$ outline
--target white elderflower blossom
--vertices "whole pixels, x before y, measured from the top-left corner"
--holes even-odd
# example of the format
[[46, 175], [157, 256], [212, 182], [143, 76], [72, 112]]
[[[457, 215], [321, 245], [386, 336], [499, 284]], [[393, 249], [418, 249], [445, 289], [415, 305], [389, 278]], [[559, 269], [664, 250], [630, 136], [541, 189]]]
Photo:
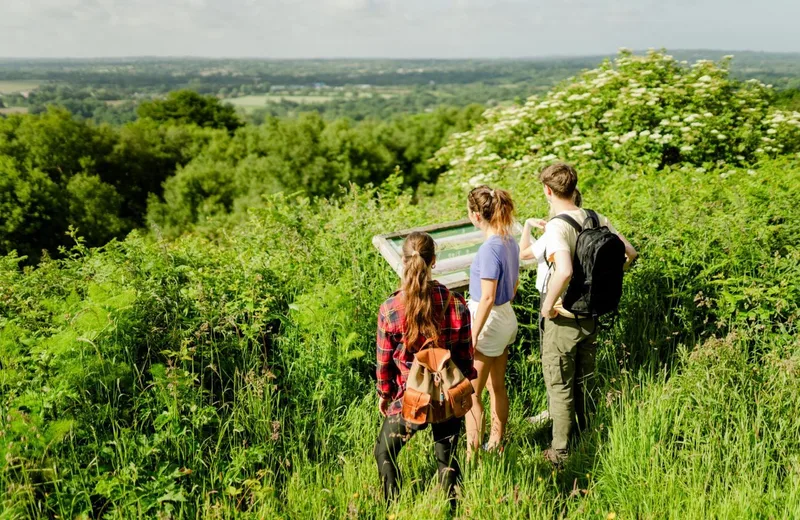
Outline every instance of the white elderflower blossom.
[[474, 176], [469, 179], [468, 182], [469, 185], [475, 187], [480, 185], [484, 183], [486, 176], [485, 174], [481, 174]]

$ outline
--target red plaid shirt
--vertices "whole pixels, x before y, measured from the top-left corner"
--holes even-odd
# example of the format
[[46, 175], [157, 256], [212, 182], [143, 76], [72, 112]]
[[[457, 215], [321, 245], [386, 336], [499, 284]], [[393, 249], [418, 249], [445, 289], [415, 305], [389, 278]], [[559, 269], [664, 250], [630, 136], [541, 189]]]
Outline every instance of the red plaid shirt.
[[[379, 396], [393, 401], [388, 411], [389, 416], [402, 412], [401, 400], [404, 393], [407, 377], [414, 358], [414, 354], [406, 350], [403, 341], [403, 333], [405, 326], [405, 312], [403, 299], [398, 290], [381, 305], [378, 318], [377, 331], [377, 388]], [[477, 375], [473, 365], [474, 353], [471, 337], [471, 316], [463, 296], [454, 293], [451, 301], [449, 291], [443, 284], [433, 281], [433, 306], [435, 314], [441, 316], [441, 310], [450, 302], [444, 314], [444, 319], [440, 329], [440, 341], [443, 347], [450, 350], [453, 361], [466, 377], [472, 381]], [[424, 343], [425, 338], [421, 336], [418, 340], [418, 347]]]

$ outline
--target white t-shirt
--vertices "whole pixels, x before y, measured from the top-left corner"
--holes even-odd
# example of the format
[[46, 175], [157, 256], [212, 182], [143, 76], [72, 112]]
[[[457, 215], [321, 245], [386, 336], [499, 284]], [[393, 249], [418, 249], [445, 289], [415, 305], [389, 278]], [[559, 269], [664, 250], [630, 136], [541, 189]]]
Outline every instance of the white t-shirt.
[[537, 264], [536, 288], [540, 293], [544, 293], [544, 292], [549, 271], [549, 266], [545, 257], [546, 243], [544, 235], [536, 240], [529, 248]]
[[[545, 233], [537, 242], [543, 241], [544, 255], [547, 261], [554, 265], [555, 253], [559, 251], [569, 251], [570, 257], [574, 257], [578, 233], [573, 226], [563, 220], [554, 218], [547, 222]], [[589, 216], [583, 208], [559, 213], [572, 217], [581, 227]], [[562, 294], [558, 298], [553, 308], [562, 316], [574, 318], [573, 314], [565, 310], [562, 305]], [[599, 225], [608, 227], [610, 231], [616, 234], [617, 232], [606, 217], [598, 213]], [[547, 273], [546, 286], [549, 286], [551, 268]], [[538, 270], [537, 272], [537, 289], [538, 285]]]

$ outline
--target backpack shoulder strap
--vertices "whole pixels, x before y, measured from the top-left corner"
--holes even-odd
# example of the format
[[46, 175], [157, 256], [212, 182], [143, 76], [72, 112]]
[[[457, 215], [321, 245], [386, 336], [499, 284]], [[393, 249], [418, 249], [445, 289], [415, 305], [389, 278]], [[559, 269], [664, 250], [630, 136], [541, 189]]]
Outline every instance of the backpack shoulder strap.
[[600, 223], [598, 214], [593, 210], [589, 209], [588, 209], [586, 210], [585, 210], [588, 216], [587, 220], [590, 220], [592, 224], [592, 227], [596, 228], [600, 227]]
[[564, 214], [559, 214], [555, 216], [554, 215], [553, 219], [559, 219], [568, 223], [575, 229], [577, 233], [582, 233], [582, 228], [573, 218], [568, 215]]

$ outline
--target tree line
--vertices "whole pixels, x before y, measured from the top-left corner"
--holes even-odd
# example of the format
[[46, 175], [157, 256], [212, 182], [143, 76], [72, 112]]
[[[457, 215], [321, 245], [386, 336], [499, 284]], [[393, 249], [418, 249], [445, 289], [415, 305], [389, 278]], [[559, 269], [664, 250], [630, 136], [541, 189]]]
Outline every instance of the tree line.
[[315, 112], [290, 119], [268, 118], [262, 126], [246, 125], [232, 108], [212, 96], [203, 96], [191, 91], [177, 91], [160, 100], [140, 103], [136, 120], [120, 126], [100, 125], [76, 117], [64, 108], [51, 107], [41, 114], [23, 114], [0, 118], [0, 255], [15, 250], [33, 263], [46, 251], [51, 255], [72, 242], [67, 232], [73, 226], [89, 245], [99, 245], [149, 223], [159, 226], [164, 232], [179, 233], [210, 217], [239, 213], [260, 202], [263, 195], [280, 191], [304, 192], [314, 197], [337, 195], [340, 186], [350, 184], [379, 184], [399, 167], [406, 186], [413, 188], [436, 179], [441, 169], [428, 161], [451, 132], [468, 130], [481, 116], [483, 108], [475, 104], [464, 108], [442, 108], [430, 113], [398, 117], [389, 121], [337, 119], [328, 122]]

